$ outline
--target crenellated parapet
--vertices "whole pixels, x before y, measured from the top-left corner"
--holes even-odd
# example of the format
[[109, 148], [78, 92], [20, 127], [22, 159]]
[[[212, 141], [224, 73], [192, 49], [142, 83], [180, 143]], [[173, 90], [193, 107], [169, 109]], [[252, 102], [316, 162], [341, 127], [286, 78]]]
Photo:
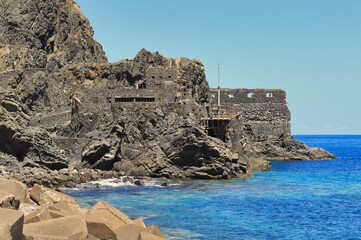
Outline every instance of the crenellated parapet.
[[[242, 103], [275, 103], [286, 104], [286, 91], [279, 89], [247, 89], [243, 88], [239, 89], [221, 88], [221, 105], [234, 105]], [[211, 98], [217, 98], [217, 89], [213, 88], [209, 91], [211, 91]]]

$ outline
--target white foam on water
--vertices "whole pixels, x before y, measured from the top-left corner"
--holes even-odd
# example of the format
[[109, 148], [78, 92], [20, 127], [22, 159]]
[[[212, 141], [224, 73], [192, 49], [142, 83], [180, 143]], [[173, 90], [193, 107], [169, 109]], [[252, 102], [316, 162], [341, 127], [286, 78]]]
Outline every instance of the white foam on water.
[[[145, 186], [148, 187], [166, 187], [160, 185], [165, 182], [164, 181], [156, 179], [148, 180], [135, 178], [130, 176], [124, 176], [119, 179], [115, 178], [105, 179], [96, 181], [92, 181], [88, 183], [84, 183], [77, 186], [78, 189], [91, 188], [98, 186], [103, 187], [112, 187], [133, 186], [137, 186], [133, 183], [136, 181], [139, 180], [143, 182], [144, 182]], [[175, 186], [180, 185], [179, 183], [171, 182], [167, 182], [169, 187], [170, 186]], [[131, 182], [124, 182], [124, 178], [129, 178], [133, 180], [131, 184]]]
[[112, 179], [107, 179], [95, 181], [92, 181], [87, 184], [90, 184], [96, 186], [105, 186], [114, 187], [129, 186], [133, 186], [135, 185], [129, 182], [123, 182], [123, 178], [119, 179], [115, 178], [110, 178]]
[[194, 233], [188, 230], [183, 229], [169, 228], [163, 228], [164, 231], [168, 233], [166, 234], [171, 234], [174, 236], [172, 237], [168, 237], [169, 239], [174, 240], [180, 240], [186, 238], [197, 239], [201, 237], [204, 237], [204, 235], [196, 233]]

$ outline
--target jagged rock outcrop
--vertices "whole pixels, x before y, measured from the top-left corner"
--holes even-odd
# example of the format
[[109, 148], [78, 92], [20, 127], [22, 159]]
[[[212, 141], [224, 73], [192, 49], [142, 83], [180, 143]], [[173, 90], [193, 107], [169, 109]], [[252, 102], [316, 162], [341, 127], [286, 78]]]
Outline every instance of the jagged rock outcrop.
[[[51, 170], [67, 167], [68, 163], [67, 158], [60, 153], [60, 149], [58, 149], [52, 141], [52, 139], [47, 131], [39, 128], [29, 128], [28, 125], [30, 117], [28, 115], [29, 110], [24, 105], [20, 103], [15, 95], [11, 94], [4, 94], [0, 101], [0, 148], [1, 156], [0, 160], [3, 166], [9, 171], [20, 172], [21, 168], [27, 166], [40, 168], [53, 169]], [[13, 164], [7, 164], [11, 162]]]
[[134, 88], [137, 81], [145, 78], [146, 70], [149, 66], [162, 66], [167, 67], [172, 66], [176, 66], [178, 70], [178, 78], [191, 81], [192, 97], [199, 103], [204, 103], [208, 101], [209, 97], [209, 86], [205, 75], [203, 63], [198, 60], [191, 60], [187, 58], [181, 57], [174, 59], [165, 57], [156, 52], [152, 53], [142, 48], [133, 59], [126, 59], [114, 63], [102, 64], [92, 64], [75, 66], [68, 69], [73, 75], [76, 80], [78, 85], [84, 86], [90, 88], [108, 88], [112, 89], [117, 88]]
[[245, 155], [261, 158], [269, 160], [312, 160], [335, 159], [336, 157], [332, 154], [328, 152], [324, 149], [315, 147], [310, 147], [302, 142], [297, 141], [292, 137], [283, 138], [267, 137], [261, 138], [256, 141], [253, 141], [249, 144], [245, 146], [243, 150]]
[[[147, 175], [155, 177], [170, 177], [177, 178], [181, 177], [204, 178], [224, 178], [246, 172], [245, 166], [232, 158], [232, 153], [223, 141], [209, 136], [196, 123], [199, 117], [193, 113], [189, 105], [176, 107], [166, 106], [155, 108], [150, 108], [139, 106], [131, 111], [121, 111], [115, 120], [104, 125], [99, 116], [95, 118], [99, 122], [93, 123], [92, 131], [85, 133], [79, 132], [80, 137], [89, 139], [88, 143], [82, 153], [82, 161], [85, 166], [106, 170], [114, 169], [132, 175]], [[71, 127], [78, 130], [80, 125], [88, 130], [90, 121], [85, 115], [73, 119]], [[76, 132], [71, 129], [67, 132]]]
[[13, 70], [27, 68], [41, 68], [58, 69], [68, 64], [76, 64], [90, 62], [105, 63], [107, 59], [100, 44], [96, 42], [93, 36], [93, 30], [88, 20], [84, 16], [79, 6], [72, 0], [53, 0], [39, 1], [17, 0], [1, 0], [0, 19], [0, 71]]

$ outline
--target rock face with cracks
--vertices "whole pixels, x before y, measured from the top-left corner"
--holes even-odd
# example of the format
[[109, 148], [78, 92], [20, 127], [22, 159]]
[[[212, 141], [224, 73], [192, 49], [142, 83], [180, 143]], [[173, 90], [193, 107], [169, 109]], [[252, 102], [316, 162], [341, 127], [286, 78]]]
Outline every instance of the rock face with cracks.
[[[209, 136], [195, 123], [197, 117], [190, 113], [191, 109], [187, 106], [175, 108], [164, 107], [155, 109], [140, 106], [131, 112], [122, 112], [114, 122], [107, 125], [101, 125], [90, 132], [81, 137], [91, 139], [82, 155], [82, 161], [86, 166], [106, 170], [114, 169], [130, 175], [149, 175], [155, 177], [170, 177], [177, 178], [181, 177], [204, 178], [225, 178], [231, 174], [235, 175], [245, 170], [243, 165], [236, 160], [232, 159], [232, 153], [223, 141]], [[85, 119], [81, 122], [72, 121], [72, 124], [85, 124], [89, 121]]]
[[49, 0], [43, 1], [13, 0], [1, 0], [0, 19], [0, 71], [35, 68], [40, 68], [59, 69], [68, 64], [76, 64], [90, 62], [105, 63], [107, 60], [100, 44], [95, 41], [93, 37], [93, 30], [89, 22], [84, 16], [79, 6], [72, 0]]

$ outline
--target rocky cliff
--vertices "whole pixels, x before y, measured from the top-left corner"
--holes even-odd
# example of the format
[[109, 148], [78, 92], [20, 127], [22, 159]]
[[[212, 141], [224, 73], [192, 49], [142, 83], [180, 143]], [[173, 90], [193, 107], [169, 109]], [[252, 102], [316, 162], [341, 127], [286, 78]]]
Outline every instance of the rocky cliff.
[[50, 0], [42, 1], [15, 0], [1, 0], [0, 19], [0, 71], [34, 68], [39, 68], [58, 69], [70, 64], [75, 64], [91, 62], [103, 63], [107, 61], [105, 54], [100, 44], [96, 42], [93, 37], [93, 29], [77, 4], [72, 0], [58, 0], [54, 1]]
[[[86, 168], [96, 169], [124, 174], [153, 176], [160, 177], [224, 178], [245, 176], [249, 169], [266, 170], [271, 166], [264, 159], [286, 160], [291, 159], [304, 160], [334, 158], [334, 156], [321, 149], [310, 148], [303, 144], [297, 142], [290, 136], [260, 136], [250, 125], [240, 123], [241, 135], [233, 142], [230, 137], [223, 141], [207, 135], [204, 127], [199, 124], [199, 118], [207, 116], [206, 106], [209, 105], [211, 93], [206, 79], [202, 62], [185, 58], [172, 59], [143, 49], [132, 59], [127, 59], [114, 63], [109, 63], [99, 43], [94, 40], [92, 28], [76, 3], [72, 0], [36, 0], [32, 1], [20, 0], [0, 0], [0, 81], [1, 85], [0, 150], [0, 160], [3, 167], [2, 174], [15, 175], [20, 180], [31, 183], [44, 181], [48, 185], [62, 184], [68, 180], [79, 181], [82, 176], [80, 170]], [[170, 66], [176, 66], [179, 79], [189, 82], [190, 102], [184, 105], [165, 104], [151, 105], [142, 104], [137, 106], [112, 108], [108, 106], [89, 108], [88, 104], [80, 101], [88, 89], [134, 89], [145, 77], [147, 68], [151, 66]], [[61, 174], [63, 168], [79, 170], [79, 174]], [[44, 174], [52, 179], [34, 178], [34, 171]], [[242, 146], [238, 141], [242, 139], [248, 143]], [[233, 153], [240, 148], [238, 156]]]

